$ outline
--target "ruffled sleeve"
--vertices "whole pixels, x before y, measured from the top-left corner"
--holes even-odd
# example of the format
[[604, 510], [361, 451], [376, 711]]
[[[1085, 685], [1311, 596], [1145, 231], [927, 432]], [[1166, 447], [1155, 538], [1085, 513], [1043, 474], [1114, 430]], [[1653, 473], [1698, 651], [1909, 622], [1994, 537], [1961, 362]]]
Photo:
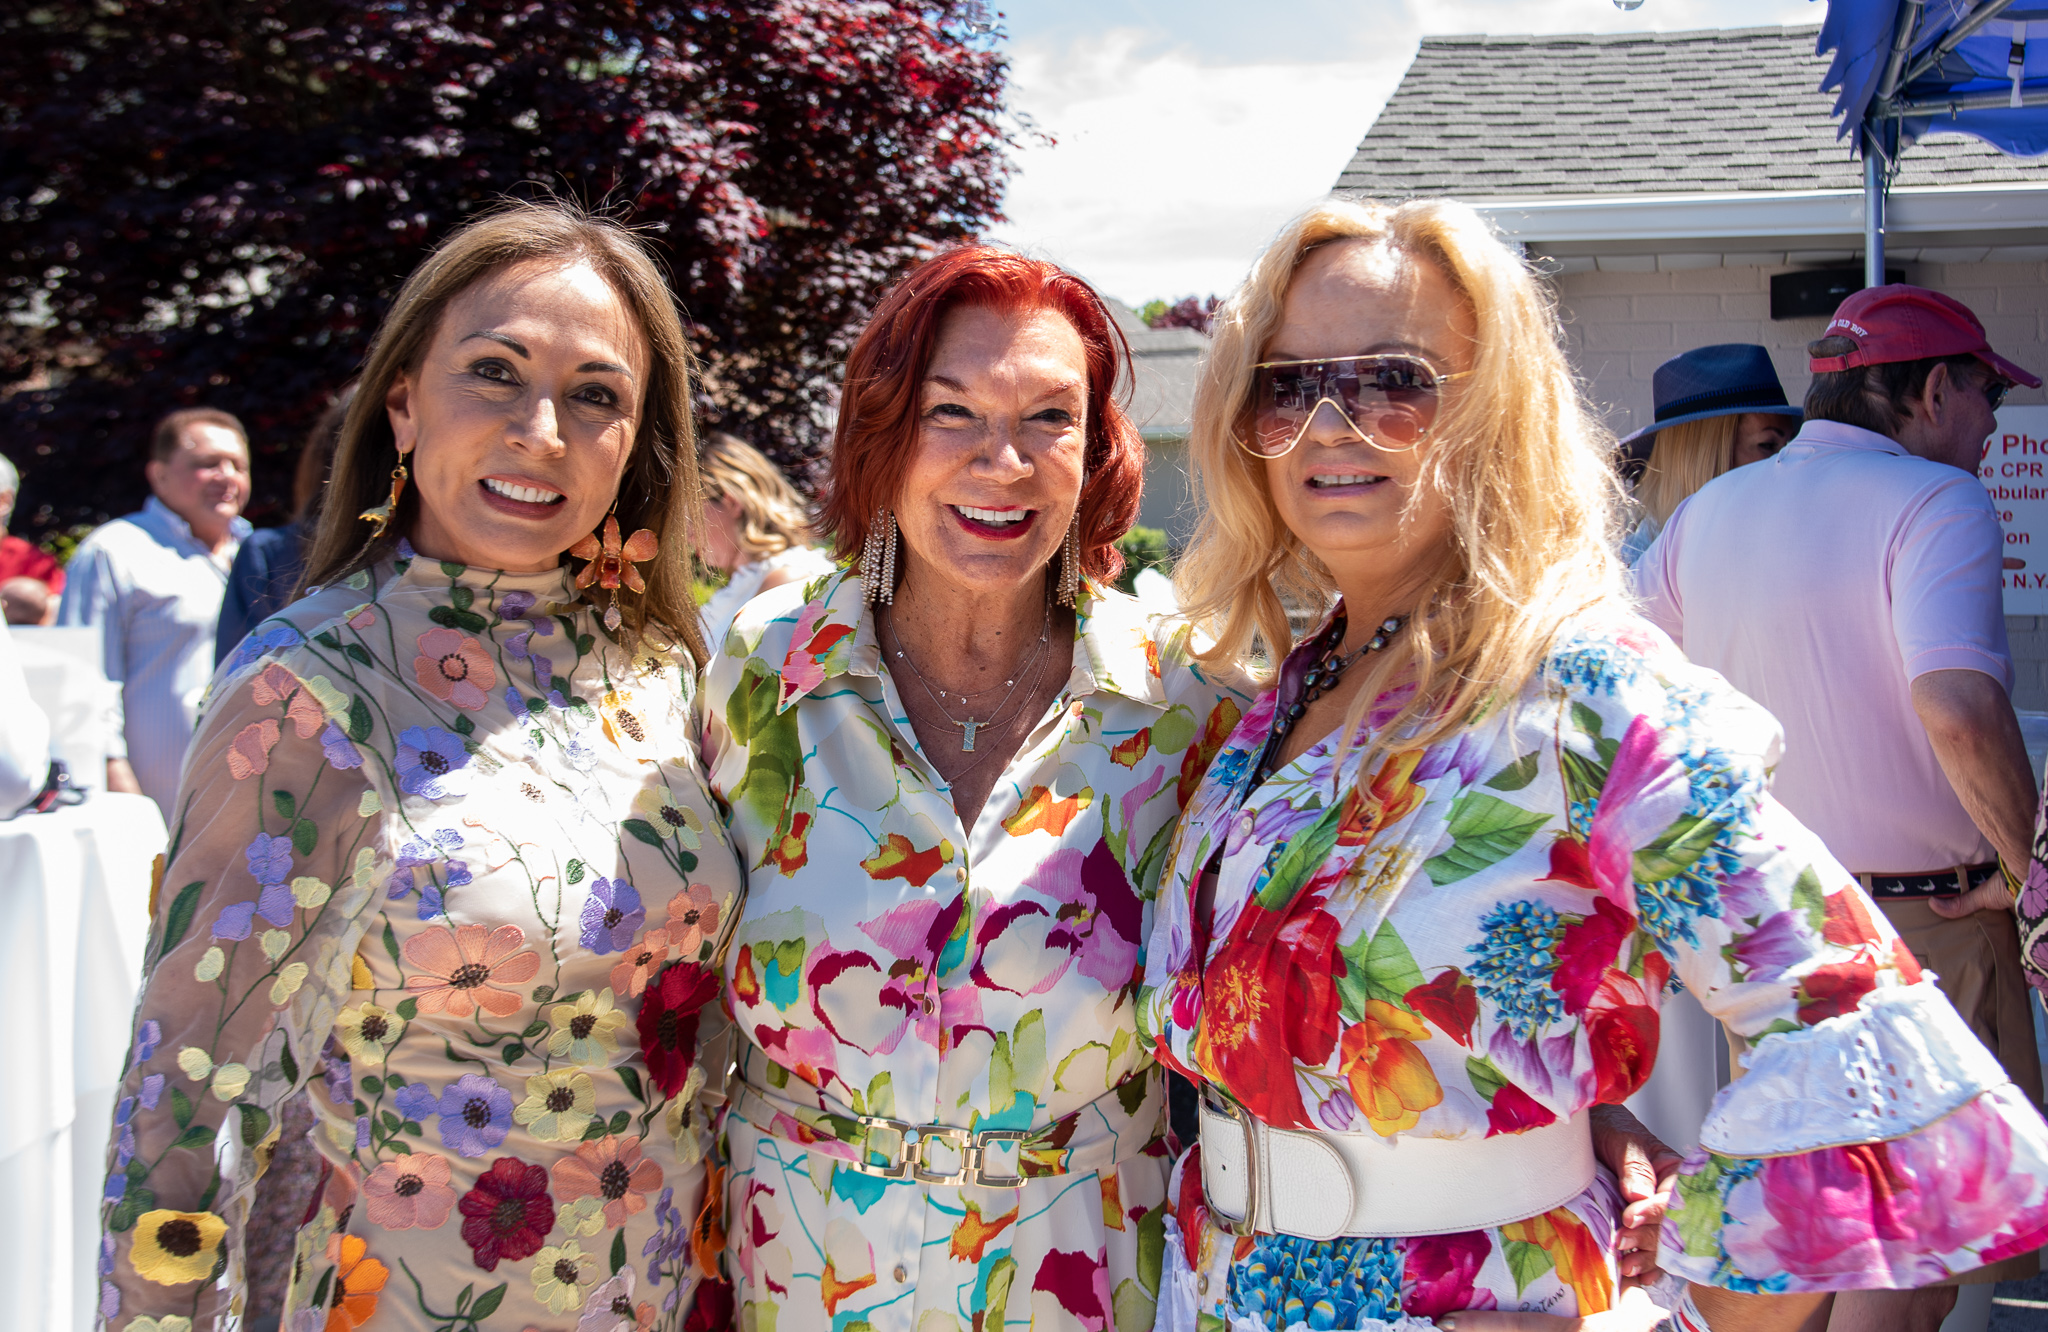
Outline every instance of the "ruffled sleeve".
[[1684, 1165], [1663, 1236], [1662, 1265], [1685, 1280], [1745, 1291], [1785, 1292], [1918, 1287], [2048, 1242], [2048, 1129], [1858, 886], [1817, 839], [1767, 793], [1780, 738], [1774, 718], [1710, 671], [1687, 664], [1663, 637], [1637, 621], [1614, 639], [1560, 651], [1546, 671], [1560, 703], [1559, 763], [1580, 848], [1552, 870], [1597, 891], [1599, 915], [1627, 916], [1732, 1036], [1739, 1076], [1714, 1099], [1698, 1148]]
[[117, 1328], [142, 1315], [184, 1314], [201, 1327], [215, 1314], [239, 1306], [241, 1234], [253, 1188], [275, 1140], [280, 1104], [312, 1075], [341, 1004], [352, 987], [355, 951], [383, 875], [374, 836], [382, 803], [358, 740], [370, 725], [371, 704], [342, 691], [290, 654], [225, 675], [193, 743], [179, 795], [170, 858], [155, 902], [146, 977], [122, 1088], [106, 1185], [100, 1314]]

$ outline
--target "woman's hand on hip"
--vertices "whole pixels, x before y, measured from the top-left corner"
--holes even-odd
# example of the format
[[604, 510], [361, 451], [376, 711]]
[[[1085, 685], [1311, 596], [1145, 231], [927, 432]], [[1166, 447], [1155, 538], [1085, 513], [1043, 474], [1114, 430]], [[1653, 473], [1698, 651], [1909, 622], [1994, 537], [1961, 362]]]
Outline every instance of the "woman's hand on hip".
[[1624, 1205], [1616, 1241], [1618, 1272], [1629, 1281], [1653, 1280], [1658, 1273], [1657, 1256], [1660, 1227], [1683, 1157], [1654, 1136], [1628, 1109], [1613, 1105], [1595, 1105], [1590, 1114], [1596, 1157], [1616, 1177]]

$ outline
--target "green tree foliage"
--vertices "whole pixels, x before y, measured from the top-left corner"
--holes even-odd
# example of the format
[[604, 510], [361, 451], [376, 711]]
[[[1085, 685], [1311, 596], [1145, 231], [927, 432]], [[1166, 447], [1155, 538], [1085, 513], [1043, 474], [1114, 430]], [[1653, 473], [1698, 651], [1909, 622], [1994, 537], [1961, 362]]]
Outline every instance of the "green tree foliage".
[[257, 439], [257, 518], [280, 516], [290, 481], [286, 453], [332, 392], [352, 375], [397, 283], [450, 227], [504, 196], [552, 192], [609, 208], [652, 238], [665, 260], [703, 360], [701, 412], [797, 468], [821, 448], [835, 369], [882, 289], [933, 247], [974, 236], [996, 217], [1013, 143], [999, 118], [1006, 70], [988, 14], [971, 0], [575, 0], [26, 0], [0, 7], [0, 383], [28, 385], [0, 402], [0, 444], [27, 474], [21, 525], [42, 530], [119, 513], [140, 500], [147, 427], [171, 407], [207, 402], [241, 414]]

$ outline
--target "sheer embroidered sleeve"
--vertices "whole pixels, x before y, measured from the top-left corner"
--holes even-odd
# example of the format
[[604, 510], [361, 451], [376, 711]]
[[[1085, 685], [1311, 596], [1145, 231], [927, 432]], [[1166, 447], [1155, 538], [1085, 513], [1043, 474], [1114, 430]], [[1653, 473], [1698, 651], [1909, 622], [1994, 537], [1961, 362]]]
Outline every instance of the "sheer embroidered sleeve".
[[295, 654], [288, 653], [226, 676], [194, 741], [174, 816], [173, 846], [154, 909], [148, 968], [123, 1085], [106, 1185], [100, 1314], [115, 1328], [143, 1315], [184, 1315], [197, 1323], [239, 1305], [241, 1232], [254, 1184], [276, 1139], [279, 1104], [310, 1077], [351, 984], [354, 954], [381, 879], [374, 836], [383, 799], [350, 730], [366, 730], [365, 702], [347, 697]]

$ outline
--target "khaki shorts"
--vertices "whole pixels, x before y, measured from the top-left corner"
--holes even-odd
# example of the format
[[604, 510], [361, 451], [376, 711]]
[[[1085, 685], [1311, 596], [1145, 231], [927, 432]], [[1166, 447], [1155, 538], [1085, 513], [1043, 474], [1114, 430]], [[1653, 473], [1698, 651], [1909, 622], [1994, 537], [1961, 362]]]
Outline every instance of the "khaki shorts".
[[[1906, 899], [1878, 904], [1922, 967], [1936, 974], [1939, 986], [1974, 1033], [1993, 1054], [2037, 1110], [2042, 1108], [2042, 1073], [2032, 1019], [2030, 990], [2024, 978], [2015, 919], [2011, 910], [1983, 910], [1956, 921], [1937, 915], [1924, 900]], [[2039, 1251], [2010, 1258], [1934, 1284], [1949, 1285], [2024, 1279], [2040, 1273]]]

